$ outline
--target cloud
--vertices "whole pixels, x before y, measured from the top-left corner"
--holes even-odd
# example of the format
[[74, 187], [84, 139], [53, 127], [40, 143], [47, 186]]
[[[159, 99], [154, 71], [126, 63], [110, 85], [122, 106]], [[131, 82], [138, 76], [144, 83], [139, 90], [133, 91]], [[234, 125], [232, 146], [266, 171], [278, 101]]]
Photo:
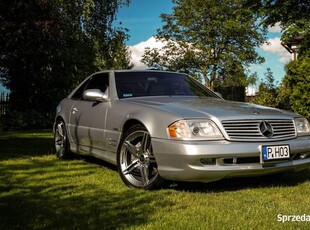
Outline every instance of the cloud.
[[[131, 61], [134, 65], [134, 69], [144, 69], [148, 68], [145, 64], [141, 62], [142, 57], [144, 53], [146, 47], [152, 48], [156, 48], [161, 49], [164, 45], [165, 44], [160, 41], [158, 41], [155, 37], [151, 37], [147, 40], [141, 42], [135, 45], [129, 46], [128, 47], [131, 52]], [[274, 37], [276, 38], [272, 38], [268, 39], [267, 43], [264, 43], [260, 48], [265, 52], [271, 54], [277, 55], [278, 57], [278, 61], [282, 63], [287, 63], [291, 58], [291, 56], [289, 52], [281, 45], [281, 41], [279, 37]]]
[[281, 41], [279, 37], [275, 37], [277, 38], [272, 38], [268, 39], [267, 43], [265, 43], [261, 46], [262, 50], [268, 53], [278, 55], [276, 56], [280, 56], [278, 60], [279, 62], [283, 63], [287, 63], [291, 58], [291, 56], [289, 52], [281, 45]]
[[280, 33], [281, 31], [281, 25], [279, 22], [277, 23], [273, 26], [268, 26], [268, 31], [271, 33]]
[[148, 41], [143, 41], [137, 44], [132, 46], [128, 46], [128, 47], [131, 52], [131, 61], [134, 65], [134, 69], [144, 69], [148, 67], [143, 63], [141, 61], [143, 55], [146, 47], [153, 48], [161, 48], [165, 45], [163, 43], [155, 39], [157, 38], [153, 37], [152, 37], [147, 40]]

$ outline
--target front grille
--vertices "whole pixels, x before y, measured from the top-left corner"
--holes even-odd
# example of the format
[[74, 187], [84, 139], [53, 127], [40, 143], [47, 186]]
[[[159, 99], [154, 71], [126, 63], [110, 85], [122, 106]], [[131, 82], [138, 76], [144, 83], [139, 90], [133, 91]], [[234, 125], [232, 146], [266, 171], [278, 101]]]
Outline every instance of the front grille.
[[[232, 121], [222, 121], [222, 124], [228, 136], [232, 140], [253, 140], [257, 139], [262, 140], [260, 139], [271, 140], [280, 140], [294, 138], [296, 137], [296, 133], [294, 124], [293, 120], [236, 120]], [[271, 125], [273, 133], [272, 136], [267, 137], [262, 134], [260, 127], [261, 122], [267, 122]]]

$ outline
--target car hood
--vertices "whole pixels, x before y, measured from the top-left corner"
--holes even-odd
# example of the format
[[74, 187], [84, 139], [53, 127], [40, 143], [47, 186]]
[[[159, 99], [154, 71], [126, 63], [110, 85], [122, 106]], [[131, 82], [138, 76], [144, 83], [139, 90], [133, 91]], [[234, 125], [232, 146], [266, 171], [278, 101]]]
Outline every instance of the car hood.
[[297, 116], [296, 114], [290, 112], [268, 107], [256, 105], [255, 104], [238, 102], [230, 101], [225, 100], [216, 98], [206, 98], [192, 97], [166, 96], [164, 97], [151, 97], [135, 98], [127, 99], [126, 102], [132, 103], [155, 108], [171, 113], [178, 116], [182, 118], [216, 118], [220, 120], [231, 120], [254, 119], [291, 119]]

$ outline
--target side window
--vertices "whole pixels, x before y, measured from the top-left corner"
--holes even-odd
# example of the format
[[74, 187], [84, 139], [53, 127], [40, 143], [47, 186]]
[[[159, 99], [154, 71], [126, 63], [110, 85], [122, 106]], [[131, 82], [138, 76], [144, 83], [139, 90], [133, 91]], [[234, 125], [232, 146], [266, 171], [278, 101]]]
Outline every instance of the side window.
[[86, 86], [89, 82], [89, 80], [88, 80], [82, 84], [71, 97], [71, 99], [79, 100], [82, 99], [83, 93]]
[[86, 86], [85, 90], [90, 89], [100, 89], [104, 93], [109, 85], [109, 74], [107, 73], [99, 73], [101, 74], [97, 74], [91, 77], [89, 84]]

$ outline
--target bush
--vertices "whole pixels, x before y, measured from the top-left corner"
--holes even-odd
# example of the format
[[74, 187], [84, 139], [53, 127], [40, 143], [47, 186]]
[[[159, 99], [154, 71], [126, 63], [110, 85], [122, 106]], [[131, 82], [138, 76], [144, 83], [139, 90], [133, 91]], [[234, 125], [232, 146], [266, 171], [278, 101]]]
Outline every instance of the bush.
[[1, 125], [3, 130], [21, 130], [40, 129], [51, 129], [53, 122], [53, 116], [51, 115], [44, 115], [34, 110], [28, 110], [22, 112], [12, 111], [1, 117], [0, 123], [0, 127], [1, 129]]
[[310, 68], [310, 55], [307, 55], [289, 63], [286, 67], [287, 74], [284, 80], [285, 83], [289, 86], [291, 90], [290, 101], [291, 106], [294, 112], [298, 113], [304, 116], [308, 119], [310, 119], [310, 76], [309, 70]]

